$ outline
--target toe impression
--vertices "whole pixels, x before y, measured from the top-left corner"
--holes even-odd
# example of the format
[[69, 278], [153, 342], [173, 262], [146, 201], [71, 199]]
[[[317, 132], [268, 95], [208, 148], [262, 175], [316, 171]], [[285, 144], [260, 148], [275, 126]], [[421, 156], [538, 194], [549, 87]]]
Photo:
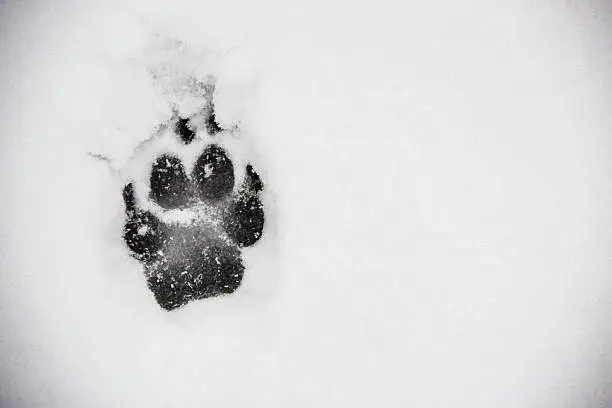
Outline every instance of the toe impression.
[[203, 201], [216, 201], [226, 196], [233, 190], [234, 184], [234, 168], [231, 161], [223, 149], [217, 145], [213, 144], [206, 147], [202, 154], [200, 155], [195, 164], [192, 175], [197, 187], [198, 194]]
[[190, 183], [187, 177], [184, 166], [179, 158], [171, 155], [164, 154], [157, 159], [153, 165], [150, 176], [150, 198], [162, 207], [166, 209], [174, 209], [182, 207], [188, 204], [189, 198], [189, 187]]
[[154, 215], [147, 211], [140, 211], [136, 206], [134, 196], [134, 191], [132, 183], [128, 183], [123, 190], [126, 214], [126, 220], [123, 232], [123, 239], [134, 257], [145, 262], [153, 261], [159, 257], [159, 252], [163, 246], [165, 235], [162, 224]]

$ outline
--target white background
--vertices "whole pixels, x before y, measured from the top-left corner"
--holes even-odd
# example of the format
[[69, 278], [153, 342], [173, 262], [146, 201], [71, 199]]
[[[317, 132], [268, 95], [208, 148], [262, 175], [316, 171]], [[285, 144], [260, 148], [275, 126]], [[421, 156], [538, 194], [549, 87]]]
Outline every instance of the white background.
[[[609, 407], [612, 402], [611, 360], [612, 265], [612, 149], [610, 11], [603, 3], [538, 1], [278, 1], [185, 1], [171, 2], [11, 2], [0, 5], [0, 141], [2, 196], [0, 203], [0, 406], [5, 407], [311, 407]], [[160, 35], [182, 40], [194, 50], [209, 50], [227, 56], [228, 89], [219, 95], [220, 117], [243, 123], [259, 148], [265, 181], [276, 198], [270, 220], [280, 243], [267, 253], [277, 266], [276, 288], [266, 295], [206, 300], [169, 314], [158, 309], [146, 287], [139, 264], [128, 257], [120, 239], [122, 218], [121, 183], [100, 163], [84, 154], [93, 147], [123, 157], [165, 117], [142, 65], [150, 39]], [[256, 255], [248, 275], [257, 280]]]

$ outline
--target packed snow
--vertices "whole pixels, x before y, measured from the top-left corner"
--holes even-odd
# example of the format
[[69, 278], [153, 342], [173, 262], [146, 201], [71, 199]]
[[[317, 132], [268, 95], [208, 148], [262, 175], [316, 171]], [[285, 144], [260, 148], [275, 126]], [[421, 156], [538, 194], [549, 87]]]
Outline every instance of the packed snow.
[[[612, 100], [610, 8], [605, 2], [450, 1], [258, 1], [8, 1], [0, 5], [0, 176], [3, 198], [0, 202], [0, 407], [8, 407], [353, 407], [608, 407], [612, 405], [612, 177]], [[186, 115], [201, 106], [201, 100], [182, 90], [189, 78], [215, 76], [217, 119], [224, 128], [240, 129], [239, 151], [255, 163], [266, 187], [266, 225], [261, 242], [243, 251], [246, 268], [243, 285], [232, 295], [201, 300], [169, 312], [160, 308], [147, 288], [141, 264], [130, 256], [121, 237], [125, 215], [121, 193], [127, 177], [137, 173], [146, 196], [146, 169], [163, 142], [147, 143], [176, 107]]]

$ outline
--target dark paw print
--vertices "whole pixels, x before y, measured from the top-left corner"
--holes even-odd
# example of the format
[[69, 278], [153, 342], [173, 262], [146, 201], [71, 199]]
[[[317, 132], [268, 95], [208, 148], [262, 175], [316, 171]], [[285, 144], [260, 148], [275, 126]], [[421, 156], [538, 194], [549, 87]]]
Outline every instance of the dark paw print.
[[[232, 293], [239, 287], [245, 270], [241, 256], [241, 249], [255, 244], [262, 235], [264, 227], [264, 209], [259, 194], [263, 188], [263, 183], [251, 165], [247, 164], [245, 175], [236, 188], [234, 165], [225, 150], [217, 144], [213, 143], [206, 146], [197, 159], [189, 175], [181, 160], [171, 154], [162, 154], [154, 161], [150, 173], [150, 190], [149, 199], [158, 204], [164, 213], [177, 210], [179, 214], [185, 213], [187, 220], [166, 222], [149, 211], [139, 208], [135, 198], [133, 183], [126, 184], [123, 191], [126, 213], [126, 220], [123, 237], [132, 255], [143, 264], [148, 285], [159, 305], [166, 310], [172, 310], [194, 300]], [[196, 136], [187, 119], [178, 118], [174, 123], [174, 133], [186, 144], [192, 143]], [[204, 125], [208, 133], [212, 135], [221, 131], [212, 114]]]

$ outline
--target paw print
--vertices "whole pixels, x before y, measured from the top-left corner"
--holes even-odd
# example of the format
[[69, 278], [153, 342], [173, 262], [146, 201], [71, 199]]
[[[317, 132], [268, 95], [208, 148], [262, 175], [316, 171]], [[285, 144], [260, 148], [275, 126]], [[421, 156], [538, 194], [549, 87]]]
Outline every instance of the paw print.
[[177, 150], [183, 149], [195, 154], [195, 160], [189, 168], [180, 156], [167, 149], [157, 154], [149, 164], [148, 179], [149, 193], [139, 200], [135, 183], [129, 182], [123, 189], [126, 216], [123, 237], [132, 256], [142, 263], [147, 283], [157, 302], [163, 309], [172, 310], [195, 300], [232, 293], [240, 286], [245, 270], [242, 259], [242, 248], [253, 246], [261, 238], [264, 228], [264, 208], [259, 195], [265, 185], [251, 164], [246, 163], [237, 181], [235, 165], [227, 149], [217, 142], [224, 132], [216, 122], [211, 103], [201, 111], [187, 118], [176, 115], [169, 123], [167, 131], [177, 142]]

